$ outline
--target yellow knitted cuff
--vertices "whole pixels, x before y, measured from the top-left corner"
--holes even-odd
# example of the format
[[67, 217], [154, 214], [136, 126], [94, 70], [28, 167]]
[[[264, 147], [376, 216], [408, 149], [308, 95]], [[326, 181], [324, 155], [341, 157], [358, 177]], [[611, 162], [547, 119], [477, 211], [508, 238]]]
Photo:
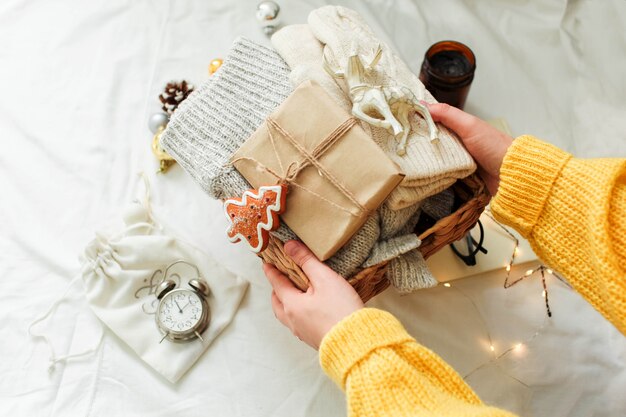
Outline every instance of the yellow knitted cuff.
[[320, 357], [320, 364], [329, 377], [341, 388], [345, 390], [345, 382], [353, 366], [377, 349], [415, 340], [406, 331], [400, 322], [391, 314], [381, 310], [370, 308], [363, 308], [353, 313], [335, 325], [322, 341], [319, 351]]
[[572, 155], [552, 145], [531, 136], [520, 136], [512, 144], [506, 154], [500, 170], [500, 182], [498, 190], [490, 205], [495, 218], [499, 221], [514, 228], [525, 237], [529, 235], [538, 219], [554, 183], [565, 165], [570, 159]]

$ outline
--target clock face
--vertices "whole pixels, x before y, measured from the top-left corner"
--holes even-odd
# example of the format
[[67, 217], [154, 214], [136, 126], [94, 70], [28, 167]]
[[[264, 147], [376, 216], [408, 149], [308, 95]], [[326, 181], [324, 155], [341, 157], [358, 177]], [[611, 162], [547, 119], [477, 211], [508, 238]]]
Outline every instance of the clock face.
[[198, 324], [202, 317], [202, 303], [197, 293], [191, 290], [183, 289], [177, 289], [166, 294], [161, 300], [157, 313], [157, 319], [162, 326], [169, 331], [182, 332], [193, 331]]

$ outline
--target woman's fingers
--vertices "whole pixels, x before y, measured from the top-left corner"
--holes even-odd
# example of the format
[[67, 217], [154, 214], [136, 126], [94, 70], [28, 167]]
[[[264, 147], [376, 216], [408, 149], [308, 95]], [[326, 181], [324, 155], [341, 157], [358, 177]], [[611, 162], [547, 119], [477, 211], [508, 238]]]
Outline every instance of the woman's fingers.
[[274, 290], [271, 297], [272, 308], [277, 319], [292, 331], [294, 335], [309, 345], [317, 349], [323, 338], [335, 324], [358, 309], [363, 308], [363, 304], [355, 290], [349, 283], [338, 274], [317, 259], [314, 255], [304, 244], [294, 241], [285, 243], [285, 251], [302, 269], [308, 277], [311, 283], [310, 290], [304, 293], [297, 289], [288, 278], [271, 265], [264, 264], [263, 269]]
[[282, 303], [291, 296], [301, 294], [301, 291], [296, 288], [290, 280], [277, 269], [272, 265], [264, 263], [263, 266], [263, 270], [271, 285], [278, 299]]
[[273, 311], [276, 317], [283, 325], [287, 326], [286, 318], [285, 315], [284, 306], [276, 294], [275, 291], [272, 291], [271, 298], [271, 303]]
[[284, 247], [286, 254], [300, 267], [310, 280], [313, 287], [321, 279], [337, 276], [337, 273], [320, 261], [317, 258], [303, 243], [293, 240], [286, 242]]
[[440, 122], [449, 128], [453, 130], [463, 139], [474, 134], [477, 126], [481, 121], [477, 118], [459, 109], [444, 103], [438, 103], [434, 104], [427, 104], [430, 114], [434, 121]]

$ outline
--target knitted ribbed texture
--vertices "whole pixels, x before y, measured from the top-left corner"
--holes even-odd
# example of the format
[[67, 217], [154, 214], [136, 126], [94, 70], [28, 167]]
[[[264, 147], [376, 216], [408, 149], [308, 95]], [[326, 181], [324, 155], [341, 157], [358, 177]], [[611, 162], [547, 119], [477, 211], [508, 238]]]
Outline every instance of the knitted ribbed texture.
[[425, 261], [421, 252], [417, 249], [413, 249], [402, 256], [392, 259], [389, 263], [387, 271], [387, 277], [396, 290], [401, 294], [408, 294], [420, 289], [428, 288], [436, 286], [438, 282], [432, 274]]
[[438, 220], [451, 214], [452, 213], [455, 200], [455, 196], [452, 189], [447, 189], [437, 194], [432, 196], [425, 200], [422, 206], [422, 211], [434, 219]]
[[[398, 209], [412, 205], [451, 186], [456, 180], [470, 175], [476, 168], [474, 161], [454, 134], [440, 125], [440, 143], [436, 145], [430, 143], [425, 121], [420, 117], [411, 117], [411, 133], [408, 140], [406, 156], [397, 156], [395, 139], [387, 129], [374, 127], [362, 121], [363, 128], [370, 132], [373, 138], [400, 167], [406, 176], [401, 184], [389, 197], [387, 201], [391, 208]], [[335, 58], [331, 65], [337, 68], [344, 68], [355, 44], [360, 54], [371, 54], [378, 44], [382, 47], [383, 55], [378, 65], [370, 75], [373, 84], [385, 87], [392, 86], [405, 86], [418, 98], [430, 102], [436, 102], [404, 62], [385, 44], [377, 38], [361, 16], [355, 11], [339, 6], [325, 6], [311, 12], [308, 19], [310, 30], [316, 38], [330, 50], [329, 56]], [[274, 42], [275, 47], [292, 67], [292, 59], [298, 59], [302, 55], [298, 53], [291, 59], [285, 55], [290, 51], [283, 50]], [[319, 66], [308, 66], [308, 72], [324, 71]], [[340, 84], [345, 89], [345, 82], [341, 79]], [[309, 77], [321, 77], [315, 73]], [[298, 52], [296, 48], [290, 50]], [[351, 105], [346, 109], [351, 110]]]
[[[379, 264], [390, 259], [392, 259], [404, 254], [416, 248], [422, 243], [415, 233], [411, 233], [392, 238], [386, 240], [382, 240], [376, 243], [365, 262], [361, 266], [364, 268]], [[389, 270], [387, 273], [387, 277], [389, 277]]]
[[292, 85], [296, 86], [305, 81], [310, 80], [319, 84], [341, 107], [350, 112], [352, 104], [348, 95], [343, 91], [335, 78], [331, 77], [322, 65], [323, 46], [313, 34], [310, 29], [308, 24], [299, 24], [286, 26], [274, 34], [271, 40], [274, 47], [291, 69], [289, 77]]
[[513, 416], [509, 413], [495, 408], [485, 406], [455, 371], [433, 352], [418, 344], [392, 315], [380, 310], [364, 308], [341, 320], [324, 338], [320, 347], [320, 363], [327, 374], [346, 392], [348, 405], [348, 417], [373, 416], [453, 416], [457, 417], [470, 416]]
[[381, 233], [381, 240], [385, 240], [396, 237], [402, 234], [414, 234], [414, 228], [418, 221], [421, 214], [420, 206], [416, 204], [400, 210], [392, 210], [386, 202], [379, 208]]
[[379, 214], [375, 211], [367, 220], [358, 232], [332, 257], [325, 261], [329, 267], [344, 277], [350, 277], [365, 260], [379, 237], [380, 230], [379, 225]]
[[505, 156], [500, 174], [501, 180], [498, 192], [491, 203], [492, 212], [499, 221], [513, 227], [529, 240], [534, 251], [544, 262], [562, 274], [597, 310], [617, 327], [622, 333], [626, 334], [626, 159], [577, 159], [553, 146], [530, 136], [523, 136], [515, 140]]
[[161, 139], [162, 145], [177, 161], [204, 189], [212, 198], [221, 199], [240, 195], [243, 191], [251, 187], [233, 166], [227, 164], [231, 156], [262, 123], [269, 114], [284, 101], [293, 89], [288, 79], [289, 68], [276, 52], [244, 38], [238, 38], [234, 43], [220, 70], [184, 101], [173, 115]]
[[552, 187], [560, 174], [565, 164], [571, 159], [571, 155], [547, 143], [539, 143], [530, 136], [521, 136], [515, 140], [505, 158], [500, 171], [501, 181], [496, 198], [491, 203], [491, 207], [496, 215], [502, 214], [502, 219], [517, 230], [526, 238], [537, 221], [550, 194]]
[[[416, 206], [410, 207], [396, 211], [391, 210], [386, 203], [379, 210], [381, 217], [381, 237], [384, 230], [390, 237], [381, 238], [372, 249], [368, 258], [361, 267], [370, 267], [383, 261], [390, 260], [385, 276], [399, 293], [406, 294], [422, 289], [435, 286], [439, 283], [432, 274], [418, 248], [422, 243], [414, 232], [415, 226], [420, 218], [421, 212]], [[448, 207], [443, 207], [440, 212], [446, 211]]]

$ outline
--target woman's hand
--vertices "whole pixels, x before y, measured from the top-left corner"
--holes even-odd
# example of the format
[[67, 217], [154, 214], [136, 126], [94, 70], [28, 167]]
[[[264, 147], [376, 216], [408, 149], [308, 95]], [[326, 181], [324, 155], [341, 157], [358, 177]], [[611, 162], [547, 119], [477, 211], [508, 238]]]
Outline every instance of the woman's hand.
[[499, 173], [502, 162], [508, 148], [512, 143], [513, 139], [480, 119], [447, 104], [427, 104], [430, 113], [434, 121], [440, 122], [455, 132], [460, 138], [468, 151], [479, 165], [478, 173], [486, 184], [492, 196], [496, 194], [499, 183]]
[[[299, 265], [310, 280], [310, 287], [306, 292], [302, 292], [293, 285], [290, 280], [273, 266], [264, 263], [263, 270], [273, 288], [272, 297], [272, 308], [278, 320], [286, 326], [300, 339], [316, 349], [328, 331], [343, 318], [363, 307], [363, 303], [351, 285], [342, 277], [317, 259], [313, 253], [302, 243], [295, 241], [290, 241], [285, 244], [285, 252]], [[497, 192], [499, 181], [499, 171], [505, 154], [513, 139], [478, 118], [446, 104], [430, 104], [429, 110], [434, 120], [443, 124], [456, 132], [469, 152], [479, 165], [479, 173], [493, 196]]]
[[310, 279], [310, 286], [306, 292], [302, 292], [294, 286], [290, 280], [273, 266], [268, 264], [263, 265], [264, 272], [273, 287], [271, 300], [274, 313], [280, 322], [291, 330], [294, 335], [317, 350], [323, 338], [334, 325], [353, 312], [363, 307], [363, 303], [353, 287], [341, 276], [317, 259], [313, 253], [303, 244], [293, 240], [286, 243], [284, 247], [285, 251]]

